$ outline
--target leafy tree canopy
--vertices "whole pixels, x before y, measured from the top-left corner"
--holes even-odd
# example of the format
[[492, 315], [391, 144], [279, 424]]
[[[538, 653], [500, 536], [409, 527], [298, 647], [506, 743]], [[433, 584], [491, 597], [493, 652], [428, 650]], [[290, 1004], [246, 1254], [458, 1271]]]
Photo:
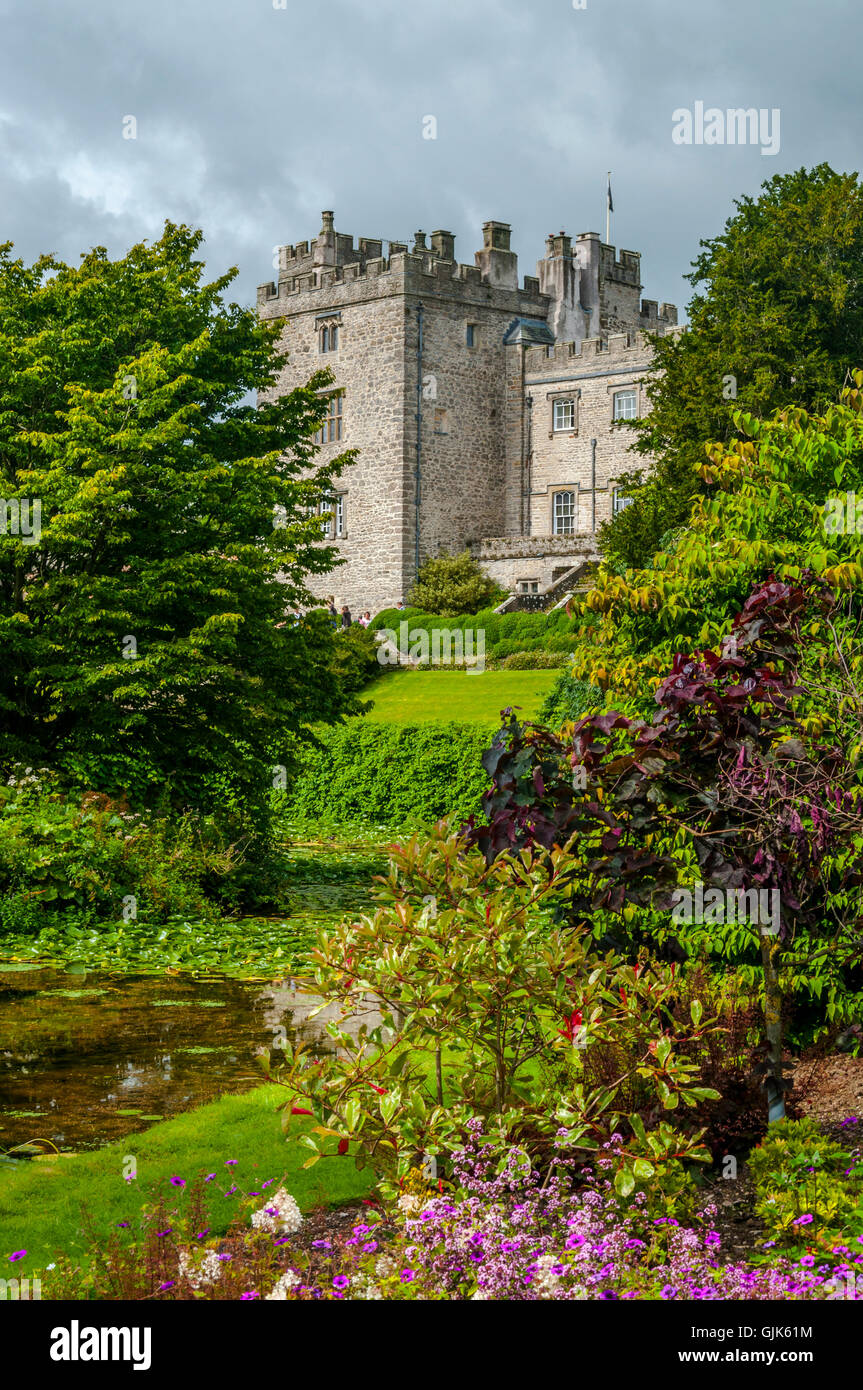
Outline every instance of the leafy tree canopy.
[[318, 373], [305, 387], [254, 408], [249, 393], [272, 391], [284, 360], [277, 347], [278, 329], [222, 297], [236, 270], [206, 284], [197, 253], [202, 233], [167, 223], [161, 238], [114, 261], [96, 247], [76, 269], [45, 256], [29, 267], [0, 247], [0, 499], [0, 721], [3, 760], [56, 767], [70, 782], [151, 802], [167, 790], [172, 803], [211, 809], [226, 802], [265, 805], [274, 763], [289, 763], [292, 742], [311, 721], [335, 721], [349, 705], [331, 666], [333, 636], [322, 615], [296, 621], [294, 609], [311, 602], [305, 580], [332, 568], [334, 551], [321, 543], [321, 519], [312, 515], [350, 454], [316, 469], [313, 436], [325, 413], [329, 374]]
[[688, 307], [689, 327], [681, 335], [651, 336], [656, 371], [647, 385], [651, 413], [633, 424], [636, 452], [653, 457], [653, 467], [626, 485], [634, 502], [600, 531], [600, 543], [608, 563], [620, 573], [627, 567], [646, 568], [653, 553], [666, 548], [669, 533], [686, 523], [694, 496], [702, 489], [698, 476], [707, 442], [730, 443], [738, 434], [735, 411], [766, 415], [791, 403], [819, 411], [836, 397], [849, 368], [859, 365], [863, 323], [863, 189], [856, 174], [838, 174], [825, 164], [775, 177], [764, 183], [759, 198], [743, 197], [719, 237], [705, 241], [688, 278], [696, 291]]

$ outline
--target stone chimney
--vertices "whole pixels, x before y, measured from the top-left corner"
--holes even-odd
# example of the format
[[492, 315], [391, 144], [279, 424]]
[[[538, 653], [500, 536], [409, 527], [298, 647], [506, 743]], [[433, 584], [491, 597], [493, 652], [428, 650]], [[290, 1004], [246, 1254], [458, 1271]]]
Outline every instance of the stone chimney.
[[438, 230], [431, 233], [431, 251], [436, 258], [445, 261], [454, 261], [454, 235], [448, 231]]
[[334, 228], [334, 211], [323, 211], [322, 216], [322, 228], [315, 242], [314, 255], [314, 266], [334, 266], [336, 262], [336, 234]]
[[[552, 300], [548, 317], [548, 324], [558, 342], [574, 342], [579, 345], [585, 337], [598, 335], [598, 286], [594, 289], [590, 284], [590, 269], [582, 263], [582, 237], [578, 239], [577, 253], [573, 255], [572, 238], [563, 231], [546, 238], [546, 257], [538, 262], [537, 269], [541, 293], [549, 295]], [[595, 303], [596, 315], [591, 312]]]
[[517, 256], [510, 248], [511, 229], [510, 224], [494, 221], [487, 221], [483, 226], [484, 248], [475, 254], [475, 261], [481, 272], [483, 282], [495, 288], [518, 289], [518, 271]]

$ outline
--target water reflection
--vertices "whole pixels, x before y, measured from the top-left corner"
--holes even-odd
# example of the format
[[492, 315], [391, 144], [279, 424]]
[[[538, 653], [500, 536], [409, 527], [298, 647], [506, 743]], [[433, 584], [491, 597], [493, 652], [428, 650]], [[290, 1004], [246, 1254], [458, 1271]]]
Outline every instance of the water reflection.
[[[190, 976], [71, 975], [54, 969], [4, 971], [0, 965], [0, 1150], [38, 1138], [51, 1140], [59, 1149], [94, 1148], [224, 1094], [242, 1092], [262, 1079], [254, 1055], [268, 1046], [276, 1063], [281, 1038], [331, 1048], [326, 1023], [339, 1017], [335, 1005], [310, 1018], [320, 999], [301, 993], [291, 979], [263, 986], [226, 977], [200, 979]], [[346, 1025], [355, 1034], [362, 1020], [372, 1027], [379, 1017], [371, 1002], [367, 1015]]]

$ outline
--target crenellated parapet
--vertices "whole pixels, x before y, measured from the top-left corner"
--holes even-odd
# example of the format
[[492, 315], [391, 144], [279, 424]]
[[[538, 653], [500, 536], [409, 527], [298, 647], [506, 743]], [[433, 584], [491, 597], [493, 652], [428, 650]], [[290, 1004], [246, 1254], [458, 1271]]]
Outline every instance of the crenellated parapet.
[[[547, 349], [539, 346], [526, 348], [524, 352], [525, 374], [532, 376], [542, 376], [562, 372], [600, 371], [613, 365], [624, 365], [629, 361], [639, 366], [651, 358], [651, 346], [642, 330], [630, 333], [611, 334], [606, 338], [589, 338], [581, 341], [559, 342]], [[673, 329], [677, 332], [683, 331], [675, 325], [667, 326], [657, 318], [657, 328], [649, 330], [664, 333]], [[663, 304], [663, 309], [674, 308]]]
[[456, 262], [453, 235], [443, 229], [431, 233], [428, 245], [425, 232], [417, 232], [412, 250], [403, 242], [389, 242], [386, 256], [380, 239], [351, 236], [335, 232], [331, 213], [324, 213], [322, 230], [315, 239], [281, 247], [278, 252], [278, 280], [259, 285], [257, 303], [264, 317], [280, 317], [296, 311], [298, 296], [319, 296], [323, 303], [344, 287], [350, 299], [350, 287], [360, 287], [373, 295], [466, 293], [488, 287], [514, 312], [535, 311], [543, 302], [538, 278], [525, 275], [522, 289], [518, 286], [516, 257], [509, 247], [509, 224], [491, 222], [484, 224], [484, 248], [476, 254], [475, 265]]

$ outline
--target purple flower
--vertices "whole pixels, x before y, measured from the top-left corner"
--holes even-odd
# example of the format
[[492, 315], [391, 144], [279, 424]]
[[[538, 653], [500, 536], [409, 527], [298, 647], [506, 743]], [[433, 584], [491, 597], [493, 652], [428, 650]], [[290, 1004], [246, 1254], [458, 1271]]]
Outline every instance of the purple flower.
[[332, 1250], [332, 1243], [328, 1240], [323, 1239], [321, 1240], [312, 1241], [312, 1247], [316, 1249]]
[[255, 1299], [261, 1297], [257, 1291], [246, 1291], [241, 1296], [241, 1301], [246, 1301]]
[[174, 1187], [179, 1187], [181, 1188], [186, 1186], [185, 1180], [180, 1177], [176, 1176], [172, 1176], [170, 1179], [170, 1184]]
[[174, 1287], [175, 1281], [168, 1281], [161, 1284], [156, 1292], [162, 1292]]
[[349, 1279], [344, 1275], [338, 1275], [333, 1278], [333, 1286], [338, 1289], [344, 1289], [348, 1287], [349, 1283]]
[[172, 1232], [172, 1228], [169, 1227], [162, 1231], [156, 1232], [157, 1237], [161, 1238], [168, 1235]]
[[415, 1277], [415, 1271], [412, 1269], [406, 1268], [401, 1271], [400, 1279], [401, 1277], [401, 1282], [405, 1283], [413, 1281]]
[[815, 1257], [810, 1255], [805, 1255], [798, 1261], [799, 1265], [806, 1268], [812, 1268], [815, 1264]]
[[806, 1213], [802, 1215], [795, 1220], [792, 1224], [796, 1226], [808, 1225], [812, 1223], [814, 1219], [814, 1215]]
[[235, 1159], [225, 1161], [225, 1166], [235, 1166], [239, 1161]]
[[209, 1182], [215, 1179], [216, 1176], [214, 1172], [205, 1177], [204, 1181]]
[[364, 1253], [374, 1253], [378, 1248], [378, 1242], [374, 1241], [370, 1241], [363, 1245], [362, 1249]]
[[10, 1262], [16, 1262], [25, 1257], [27, 1254], [26, 1248], [13, 1253], [8, 1257]]
[[209, 1228], [205, 1228], [205, 1229], [195, 1235], [195, 1239], [201, 1240], [205, 1238], [209, 1233]]

